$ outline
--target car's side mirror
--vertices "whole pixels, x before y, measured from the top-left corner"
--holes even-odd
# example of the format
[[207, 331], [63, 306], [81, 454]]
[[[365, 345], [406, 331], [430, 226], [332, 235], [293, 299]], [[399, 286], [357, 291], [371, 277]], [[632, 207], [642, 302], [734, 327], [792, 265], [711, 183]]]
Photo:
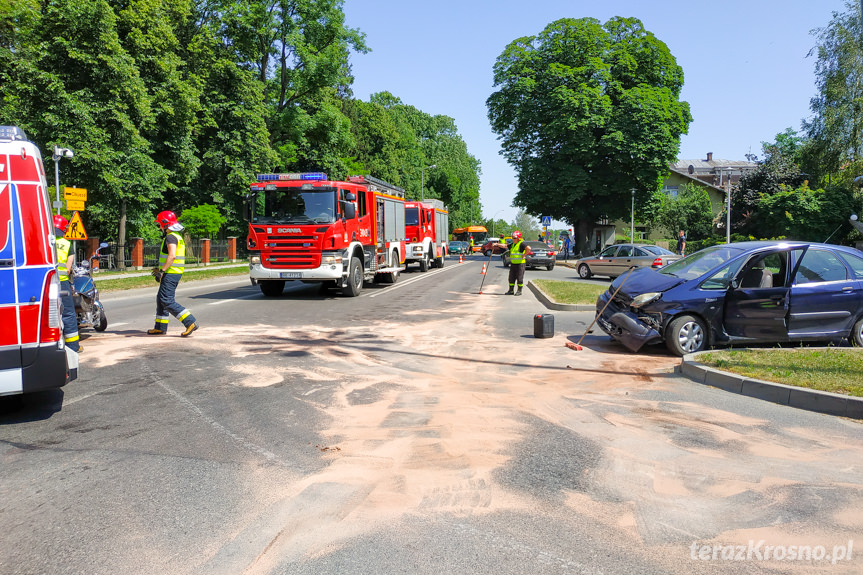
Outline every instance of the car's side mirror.
[[730, 281], [730, 287], [733, 289], [737, 289], [741, 286], [740, 285], [739, 279], [735, 278]]

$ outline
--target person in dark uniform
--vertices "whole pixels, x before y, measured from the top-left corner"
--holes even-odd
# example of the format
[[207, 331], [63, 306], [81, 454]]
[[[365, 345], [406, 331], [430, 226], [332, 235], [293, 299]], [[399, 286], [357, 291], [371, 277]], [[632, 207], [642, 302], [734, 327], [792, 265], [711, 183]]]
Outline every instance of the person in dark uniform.
[[[521, 231], [515, 230], [512, 235], [513, 241], [510, 249], [509, 289], [505, 295], [522, 295], [523, 281], [526, 262], [526, 255], [531, 252], [530, 248], [523, 242]], [[517, 291], [514, 290], [517, 282]]]
[[159, 266], [153, 269], [153, 276], [160, 285], [157, 297], [156, 315], [154, 328], [146, 332], [151, 335], [166, 335], [169, 319], [169, 313], [182, 322], [185, 328], [181, 336], [188, 336], [199, 327], [194, 316], [185, 308], [175, 301], [175, 292], [184, 272], [185, 256], [185, 242], [181, 233], [184, 229], [173, 212], [163, 211], [156, 217], [156, 222], [166, 234], [160, 250]]

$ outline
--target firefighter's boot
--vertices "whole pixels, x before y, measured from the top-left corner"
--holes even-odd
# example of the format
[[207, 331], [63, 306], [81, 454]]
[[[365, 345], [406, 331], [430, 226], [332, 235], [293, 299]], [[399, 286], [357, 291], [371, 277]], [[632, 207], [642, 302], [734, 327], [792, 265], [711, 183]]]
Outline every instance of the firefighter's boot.
[[507, 295], [513, 295], [514, 293], [514, 285], [510, 285], [509, 290], [504, 294]]
[[198, 324], [196, 322], [192, 322], [187, 326], [186, 327], [185, 331], [180, 334], [182, 337], [186, 337], [190, 335], [191, 333], [199, 328]]
[[165, 335], [168, 331], [157, 328], [153, 328], [148, 330], [147, 329], [147, 334], [152, 335]]
[[516, 296], [521, 296], [522, 294], [522, 285], [519, 285], [517, 290], [515, 293]]

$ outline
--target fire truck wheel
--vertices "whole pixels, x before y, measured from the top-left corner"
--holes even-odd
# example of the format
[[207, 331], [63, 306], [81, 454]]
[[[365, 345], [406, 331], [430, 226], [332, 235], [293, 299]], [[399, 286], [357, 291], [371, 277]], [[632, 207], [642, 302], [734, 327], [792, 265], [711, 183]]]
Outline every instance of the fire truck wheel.
[[348, 275], [345, 286], [343, 288], [343, 295], [354, 297], [358, 296], [363, 284], [363, 269], [359, 258], [353, 257], [350, 262]]
[[443, 255], [442, 257], [436, 258], [435, 261], [435, 267], [439, 268], [443, 268], [445, 264], [445, 258]]
[[427, 272], [430, 266], [430, 258], [427, 254], [419, 263], [420, 263], [420, 271], [422, 272]]
[[259, 280], [259, 286], [263, 294], [268, 297], [276, 297], [282, 294], [286, 282], [282, 280], [265, 280], [267, 281]]

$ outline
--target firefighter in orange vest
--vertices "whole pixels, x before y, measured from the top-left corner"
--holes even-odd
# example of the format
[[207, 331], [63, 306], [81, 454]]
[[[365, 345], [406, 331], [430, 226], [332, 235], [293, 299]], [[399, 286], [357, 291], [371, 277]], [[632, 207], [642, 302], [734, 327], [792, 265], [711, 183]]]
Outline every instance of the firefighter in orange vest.
[[[526, 255], [532, 253], [530, 249], [524, 242], [520, 231], [516, 230], [512, 233], [513, 241], [510, 249], [509, 289], [505, 295], [522, 295], [523, 280], [526, 263]], [[517, 291], [514, 291], [517, 282]]]
[[61, 293], [63, 331], [65, 344], [74, 351], [79, 352], [83, 351], [80, 345], [77, 319], [72, 292], [71, 280], [69, 275], [74, 264], [75, 254], [71, 250], [71, 242], [64, 237], [70, 222], [64, 217], [58, 214], [52, 217], [55, 230], [55, 245], [58, 258], [57, 270]]
[[160, 250], [159, 266], [153, 269], [152, 274], [160, 286], [157, 296], [157, 302], [155, 322], [155, 327], [146, 332], [152, 335], [161, 335], [166, 334], [169, 320], [169, 313], [182, 322], [185, 328], [181, 336], [188, 336], [199, 327], [194, 316], [185, 308], [175, 301], [175, 292], [184, 272], [186, 245], [181, 233], [185, 228], [177, 220], [176, 215], [170, 211], [164, 211], [157, 214], [156, 221], [162, 231], [166, 234]]

